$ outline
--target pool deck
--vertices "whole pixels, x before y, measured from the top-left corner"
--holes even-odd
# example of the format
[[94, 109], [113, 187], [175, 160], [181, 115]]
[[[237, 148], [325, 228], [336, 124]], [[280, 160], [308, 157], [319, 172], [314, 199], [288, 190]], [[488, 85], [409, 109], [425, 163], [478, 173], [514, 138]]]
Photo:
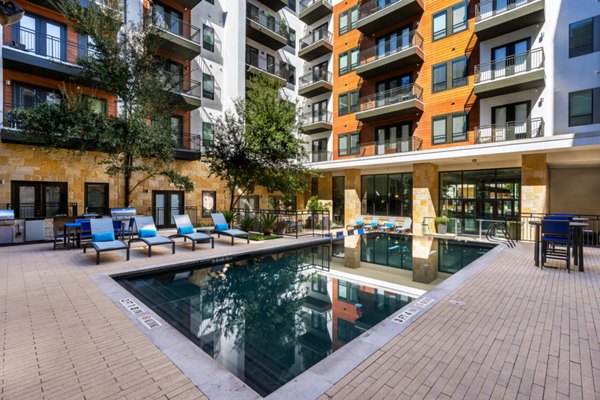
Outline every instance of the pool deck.
[[[400, 333], [331, 387], [323, 389], [321, 399], [508, 398], [600, 398], [600, 248], [585, 248], [586, 272], [534, 268], [532, 244], [520, 244], [516, 249], [504, 250], [487, 265], [471, 276], [465, 274], [466, 280], [416, 318]], [[102, 254], [102, 263], [96, 267], [94, 252], [83, 255], [80, 250], [53, 250], [50, 244], [0, 247], [0, 298], [1, 344], [0, 399], [206, 399], [196, 386], [98, 286], [92, 276], [239, 251], [298, 243], [309, 239], [282, 239], [263, 243], [237, 244], [232, 248], [224, 238], [212, 250], [201, 244], [195, 253], [179, 245], [175, 256], [166, 248], [156, 250], [151, 259], [139, 243], [135, 245], [129, 262], [118, 252]]]

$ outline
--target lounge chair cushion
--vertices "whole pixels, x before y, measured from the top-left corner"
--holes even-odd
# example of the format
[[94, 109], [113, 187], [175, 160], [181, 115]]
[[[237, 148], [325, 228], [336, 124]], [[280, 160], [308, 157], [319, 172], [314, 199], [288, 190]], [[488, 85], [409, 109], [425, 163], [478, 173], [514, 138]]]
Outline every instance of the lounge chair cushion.
[[224, 234], [237, 237], [245, 237], [249, 235], [248, 232], [242, 230], [236, 229], [228, 229], [219, 233]]
[[191, 240], [197, 241], [198, 240], [209, 240], [213, 237], [211, 235], [201, 232], [196, 232], [191, 234], [187, 234], [184, 236]]
[[93, 242], [92, 241], [92, 245], [97, 251], [114, 250], [121, 249], [125, 249], [128, 247], [127, 244], [119, 240], [115, 240], [111, 241]]
[[95, 242], [108, 242], [115, 241], [115, 239], [114, 232], [110, 231], [111, 232], [106, 232], [96, 233], [92, 234], [92, 241]]
[[173, 242], [173, 240], [169, 238], [161, 236], [155, 236], [153, 237], [144, 237], [142, 238], [144, 242], [150, 245], [155, 245], [168, 244]]
[[186, 226], [178, 228], [178, 233], [184, 235], [188, 234], [192, 234], [194, 233], [194, 229], [193, 226]]
[[378, 222], [374, 222], [376, 221], [372, 222], [371, 223], [372, 228], [373, 227], [377, 227], [378, 226]]
[[363, 221], [361, 220], [357, 221], [356, 220], [356, 225], [363, 225]]
[[156, 237], [157, 235], [157, 231], [153, 229], [141, 229], [139, 232], [140, 239], [141, 238], [149, 238]]
[[394, 224], [392, 223], [386, 223], [386, 227], [391, 228], [395, 227], [394, 226]]
[[216, 224], [215, 227], [216, 230], [220, 231], [224, 231], [229, 229], [229, 228], [228, 224]]

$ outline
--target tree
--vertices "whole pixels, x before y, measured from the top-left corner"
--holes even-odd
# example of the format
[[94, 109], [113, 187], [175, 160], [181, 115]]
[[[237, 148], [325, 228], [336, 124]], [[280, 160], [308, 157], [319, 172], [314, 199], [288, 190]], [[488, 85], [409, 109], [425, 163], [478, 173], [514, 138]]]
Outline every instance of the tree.
[[42, 140], [49, 148], [65, 148], [81, 151], [95, 150], [105, 152], [108, 156], [102, 161], [109, 175], [123, 175], [125, 205], [130, 206], [132, 192], [144, 182], [159, 175], [164, 176], [179, 188], [188, 191], [193, 190], [193, 184], [188, 177], [172, 169], [175, 146], [175, 141], [169, 119], [175, 109], [172, 91], [180, 83], [165, 70], [165, 61], [158, 56], [158, 47], [155, 28], [141, 24], [124, 25], [122, 11], [118, 5], [112, 4], [115, 8], [100, 6], [91, 0], [86, 8], [81, 6], [79, 0], [57, 0], [58, 6], [79, 34], [88, 36], [90, 45], [87, 54], [81, 56], [77, 63], [83, 68], [76, 78], [94, 82], [97, 88], [117, 97], [119, 104], [118, 116], [99, 115], [91, 106], [89, 100], [76, 91], [69, 90], [66, 85], [61, 89], [62, 101], [54, 104], [42, 103], [30, 109], [16, 110], [13, 115], [24, 133]]
[[213, 140], [207, 144], [207, 160], [211, 176], [215, 176], [223, 180], [230, 195], [230, 209], [234, 208], [242, 195], [253, 193], [258, 185], [270, 192], [280, 192], [284, 194], [294, 194], [304, 190], [310, 171], [301, 163], [305, 156], [304, 143], [296, 133], [300, 130], [297, 105], [289, 99], [277, 82], [260, 74], [251, 78], [245, 98], [237, 99], [234, 103], [234, 109], [225, 112], [224, 116], [216, 121], [213, 127]]

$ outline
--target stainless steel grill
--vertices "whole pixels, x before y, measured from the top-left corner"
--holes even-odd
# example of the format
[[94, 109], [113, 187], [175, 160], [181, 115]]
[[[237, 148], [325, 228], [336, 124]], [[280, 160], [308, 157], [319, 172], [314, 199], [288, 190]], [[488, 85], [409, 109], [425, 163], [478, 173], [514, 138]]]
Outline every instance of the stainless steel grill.
[[111, 211], [111, 216], [113, 220], [129, 220], [134, 217], [136, 216], [136, 209], [134, 208], [112, 208]]
[[13, 243], [14, 239], [14, 229], [15, 217], [14, 210], [0, 210], [0, 244], [4, 244]]

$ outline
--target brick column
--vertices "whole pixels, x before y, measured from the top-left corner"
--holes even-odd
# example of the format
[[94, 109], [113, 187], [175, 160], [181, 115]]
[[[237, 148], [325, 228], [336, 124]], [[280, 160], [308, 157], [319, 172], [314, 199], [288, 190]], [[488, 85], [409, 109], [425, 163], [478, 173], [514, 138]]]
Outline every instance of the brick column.
[[[417, 235], [422, 235], [422, 223], [424, 217], [434, 217], [437, 215], [439, 196], [439, 181], [438, 166], [430, 163], [425, 163], [421, 164], [414, 164], [413, 169], [413, 191], [412, 198], [413, 202], [412, 206], [413, 232]], [[431, 222], [430, 226], [435, 225]]]
[[522, 170], [521, 207], [521, 212], [526, 213], [545, 213], [549, 212], [549, 171], [546, 162], [546, 154], [530, 154], [528, 155], [522, 155]]
[[344, 225], [346, 226], [356, 221], [356, 217], [361, 214], [361, 179], [360, 170], [352, 169], [345, 171], [345, 188], [344, 192], [345, 210], [345, 220]]

